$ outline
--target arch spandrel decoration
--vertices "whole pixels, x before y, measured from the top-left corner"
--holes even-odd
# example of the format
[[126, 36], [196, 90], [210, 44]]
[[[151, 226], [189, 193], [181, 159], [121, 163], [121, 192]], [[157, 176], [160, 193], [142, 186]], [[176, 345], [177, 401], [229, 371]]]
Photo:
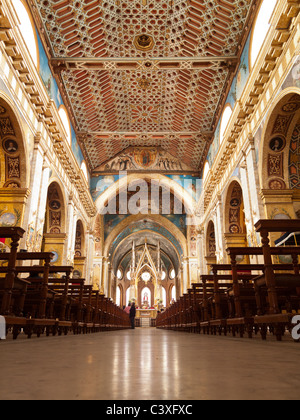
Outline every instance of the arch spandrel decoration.
[[0, 226], [9, 227], [22, 226], [25, 210], [25, 205], [30, 192], [28, 188], [28, 182], [27, 157], [23, 132], [22, 127], [10, 103], [0, 96]]
[[271, 111], [263, 134], [260, 153], [260, 176], [262, 188], [262, 196], [267, 218], [274, 218], [281, 214], [291, 218], [296, 218], [298, 213], [300, 216], [300, 180], [299, 163], [300, 159], [299, 150], [300, 143], [299, 139], [300, 135], [300, 91], [296, 88], [292, 89], [290, 88], [283, 91]]

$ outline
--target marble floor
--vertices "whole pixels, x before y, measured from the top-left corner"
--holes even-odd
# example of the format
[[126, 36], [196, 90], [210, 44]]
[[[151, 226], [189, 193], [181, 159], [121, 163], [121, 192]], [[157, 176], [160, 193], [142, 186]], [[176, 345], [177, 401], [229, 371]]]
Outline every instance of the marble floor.
[[10, 340], [0, 341], [0, 400], [6, 400], [96, 400], [227, 400], [258, 399], [287, 400], [300, 399], [300, 344], [292, 342], [279, 342], [222, 337], [208, 336], [169, 332], [148, 328], [141, 329], [93, 334], [87, 336], [45, 337], [29, 340], [21, 338], [15, 341]]

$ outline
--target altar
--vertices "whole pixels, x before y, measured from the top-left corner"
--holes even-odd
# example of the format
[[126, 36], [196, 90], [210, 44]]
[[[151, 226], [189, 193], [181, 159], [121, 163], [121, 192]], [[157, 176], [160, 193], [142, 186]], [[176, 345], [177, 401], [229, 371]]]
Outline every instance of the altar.
[[137, 309], [136, 312], [136, 317], [141, 319], [142, 318], [149, 318], [156, 319], [157, 317], [157, 310], [155, 309]]
[[156, 319], [157, 315], [157, 310], [155, 309], [137, 309], [136, 314], [137, 321], [138, 323], [137, 325], [142, 328], [154, 326], [153, 325], [152, 319]]

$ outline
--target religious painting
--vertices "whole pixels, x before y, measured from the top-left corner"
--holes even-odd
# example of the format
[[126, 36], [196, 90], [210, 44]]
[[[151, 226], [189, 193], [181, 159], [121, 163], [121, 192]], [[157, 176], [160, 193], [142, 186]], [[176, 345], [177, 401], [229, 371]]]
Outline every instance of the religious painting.
[[11, 139], [9, 139], [3, 142], [3, 148], [5, 152], [10, 154], [12, 153], [16, 153], [18, 150], [18, 145], [16, 141]]
[[134, 150], [134, 158], [136, 163], [141, 167], [146, 169], [154, 165], [155, 162], [157, 157], [157, 149], [141, 148], [142, 149], [138, 148]]
[[3, 227], [12, 227], [16, 226], [17, 221], [17, 217], [15, 214], [7, 212], [7, 213], [2, 214], [0, 217], [0, 226]]
[[49, 207], [53, 210], [58, 210], [62, 207], [61, 206], [60, 202], [56, 200], [52, 200], [51, 202], [50, 200]]
[[53, 259], [52, 257], [51, 263], [53, 264], [57, 262], [59, 258], [59, 255], [56, 251], [52, 250], [50, 251], [48, 251], [54, 254]]
[[272, 139], [269, 146], [272, 151], [275, 152], [280, 152], [284, 149], [285, 145], [286, 144], [284, 139], [281, 137], [276, 137]]
[[80, 270], [77, 269], [73, 271], [73, 279], [80, 279], [82, 276], [82, 274]]
[[129, 147], [110, 160], [95, 168], [94, 174], [98, 173], [103, 176], [105, 174], [129, 171], [135, 172], [148, 170], [155, 171], [160, 171], [164, 173], [170, 172], [181, 173], [194, 173], [194, 169], [185, 164], [176, 157], [171, 154], [160, 147]]

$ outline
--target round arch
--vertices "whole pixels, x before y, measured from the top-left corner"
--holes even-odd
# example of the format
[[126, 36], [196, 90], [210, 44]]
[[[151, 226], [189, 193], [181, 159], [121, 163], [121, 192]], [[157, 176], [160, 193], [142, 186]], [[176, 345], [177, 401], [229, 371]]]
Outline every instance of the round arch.
[[190, 215], [193, 215], [197, 204], [194, 198], [181, 186], [175, 181], [163, 175], [159, 174], [145, 174], [140, 174], [137, 181], [136, 174], [132, 174], [125, 176], [117, 181], [107, 189], [96, 199], [95, 204], [99, 214], [100, 213], [103, 214], [105, 208], [105, 204], [114, 198], [123, 191], [125, 191], [132, 182], [133, 186], [138, 180], [145, 181], [154, 181], [158, 182], [160, 186], [170, 189], [170, 192], [174, 194], [175, 197], [182, 201], [185, 205], [186, 209]]
[[[275, 166], [273, 172], [270, 168], [269, 155], [280, 156], [279, 153], [287, 154], [289, 150], [289, 142], [292, 132], [299, 117], [300, 108], [296, 107], [294, 112], [290, 105], [300, 101], [300, 89], [295, 87], [284, 89], [276, 99], [276, 101], [269, 110], [261, 137], [262, 140], [259, 149], [259, 177], [261, 189], [269, 189], [271, 180], [272, 181], [281, 179], [281, 187], [278, 183], [278, 189], [285, 189], [289, 188], [288, 183], [288, 173], [279, 167], [276, 169]], [[283, 143], [278, 145], [275, 139], [282, 139]], [[289, 112], [284, 112], [285, 107], [291, 111]]]
[[71, 145], [72, 139], [71, 128], [71, 124], [66, 107], [64, 105], [60, 105], [58, 112], [61, 119], [61, 121], [67, 135], [67, 141], [69, 145]]
[[156, 223], [161, 226], [165, 227], [168, 231], [172, 232], [173, 236], [177, 239], [181, 247], [183, 252], [183, 256], [188, 256], [187, 239], [177, 226], [176, 226], [170, 221], [164, 217], [160, 215], [147, 215], [147, 216], [139, 214], [140, 215], [132, 215], [121, 221], [112, 231], [107, 238], [104, 245], [104, 251], [103, 255], [108, 258], [111, 247], [114, 241], [120, 233], [126, 229], [130, 225], [133, 223], [144, 220], [146, 218]]
[[225, 193], [224, 218], [224, 232], [227, 234], [237, 235], [246, 233], [246, 229], [244, 215], [244, 203], [243, 192], [241, 182], [237, 177], [232, 177], [227, 188]]
[[[40, 62], [39, 57], [39, 53], [38, 40], [35, 28], [35, 25], [28, 6], [24, 0], [12, 0], [13, 5], [17, 14], [20, 24], [18, 25], [21, 33], [25, 42], [28, 51], [38, 71], [39, 71], [39, 64]], [[33, 45], [36, 47], [33, 49]]]
[[283, 90], [274, 103], [268, 114], [262, 135], [259, 153], [259, 178], [263, 201], [266, 217], [272, 219], [279, 216], [293, 218], [300, 217], [300, 175], [298, 164], [300, 158], [299, 154], [300, 142], [300, 88], [293, 87]]
[[207, 224], [206, 231], [206, 257], [213, 258], [217, 257], [216, 256], [216, 245], [215, 228], [215, 224], [211, 218]]
[[263, 0], [258, 11], [253, 27], [251, 37], [251, 41], [250, 45], [249, 54], [250, 68], [253, 68], [259, 55], [262, 46], [265, 40], [270, 27], [270, 19], [273, 13], [277, 3], [277, 0]]
[[[26, 203], [29, 195], [30, 177], [29, 162], [25, 131], [17, 109], [5, 93], [0, 92], [0, 116], [1, 120], [0, 131], [0, 226], [5, 227], [13, 227], [18, 226], [23, 227], [28, 232], [30, 228], [28, 226]], [[26, 239], [24, 237], [24, 247]]]
[[62, 233], [66, 232], [66, 223], [67, 219], [66, 208], [66, 201], [63, 187], [58, 179], [54, 177], [50, 179], [48, 188], [47, 199], [46, 219], [45, 224], [45, 233]]
[[10, 174], [8, 170], [2, 171], [0, 182], [5, 184], [5, 188], [10, 188], [10, 179], [14, 181], [15, 186], [11, 188], [29, 188], [30, 183], [29, 156], [26, 141], [25, 142], [26, 137], [22, 121], [19, 116], [19, 112], [12, 101], [4, 92], [0, 91], [0, 115], [4, 121], [4, 125], [1, 131], [0, 149], [2, 156], [2, 161], [5, 162], [5, 156], [15, 159], [18, 163], [18, 170]]
[[221, 145], [223, 142], [225, 138], [225, 136], [224, 136], [230, 120], [233, 112], [232, 107], [228, 102], [225, 106], [221, 117], [220, 130], [219, 144]]

